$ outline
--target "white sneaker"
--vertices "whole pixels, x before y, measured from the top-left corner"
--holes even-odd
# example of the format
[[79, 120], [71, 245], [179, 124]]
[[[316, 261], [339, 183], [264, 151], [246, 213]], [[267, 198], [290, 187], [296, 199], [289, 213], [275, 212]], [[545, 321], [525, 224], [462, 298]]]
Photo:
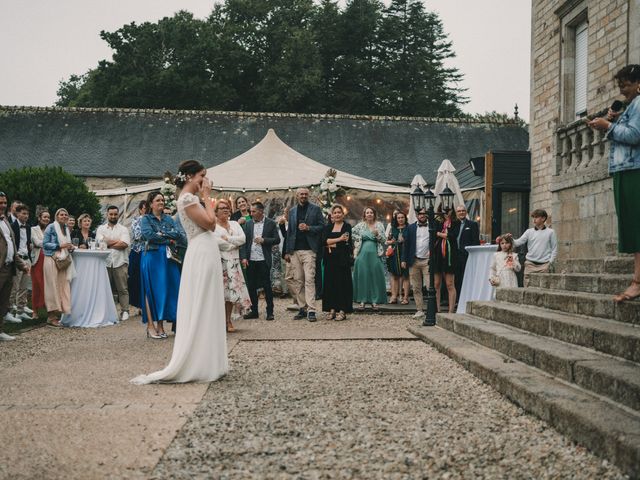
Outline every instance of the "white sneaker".
[[425, 314], [423, 311], [419, 310], [413, 315], [413, 318], [422, 318], [426, 315]]
[[26, 311], [23, 312], [15, 316], [17, 318], [21, 320], [30, 320], [32, 319], [32, 315], [27, 313]]
[[30, 315], [34, 314], [33, 313], [33, 310], [25, 306], [23, 309], [24, 312]]
[[125, 321], [129, 319], [130, 317], [129, 312], [125, 311], [124, 310], [121, 314], [121, 321]]
[[12, 341], [16, 338], [5, 333], [0, 333], [0, 341]]
[[4, 322], [5, 321], [9, 323], [15, 323], [17, 324], [22, 323], [22, 320], [14, 316], [10, 313], [7, 313], [4, 318]]

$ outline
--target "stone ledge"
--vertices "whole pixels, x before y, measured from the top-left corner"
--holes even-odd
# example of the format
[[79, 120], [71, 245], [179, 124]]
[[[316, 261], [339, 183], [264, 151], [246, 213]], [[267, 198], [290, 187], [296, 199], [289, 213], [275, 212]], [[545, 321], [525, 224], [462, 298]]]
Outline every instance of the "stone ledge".
[[277, 112], [253, 112], [206, 110], [182, 110], [160, 109], [114, 108], [84, 107], [56, 107], [6, 106], [0, 105], [0, 114], [17, 113], [103, 113], [134, 115], [144, 115], [197, 116], [201, 117], [210, 116], [257, 118], [290, 118], [336, 120], [342, 119], [368, 121], [399, 121], [410, 122], [468, 124], [479, 125], [483, 124], [492, 125], [505, 125], [520, 126], [517, 120], [485, 120], [462, 117], [427, 117], [364, 115], [332, 114], [312, 114]]

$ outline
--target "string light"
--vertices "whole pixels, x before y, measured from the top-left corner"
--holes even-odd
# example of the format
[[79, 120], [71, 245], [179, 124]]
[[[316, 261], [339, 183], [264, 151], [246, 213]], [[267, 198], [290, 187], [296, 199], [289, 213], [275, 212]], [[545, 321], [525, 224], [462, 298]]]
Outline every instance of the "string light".
[[246, 193], [246, 188], [243, 187], [242, 189], [242, 193]]
[[269, 189], [268, 186], [265, 190], [265, 193], [269, 193]]
[[347, 201], [350, 201], [351, 200], [351, 196], [349, 194], [346, 198]]
[[377, 198], [379, 199], [376, 199], [376, 203], [379, 204], [381, 203], [381, 199]]

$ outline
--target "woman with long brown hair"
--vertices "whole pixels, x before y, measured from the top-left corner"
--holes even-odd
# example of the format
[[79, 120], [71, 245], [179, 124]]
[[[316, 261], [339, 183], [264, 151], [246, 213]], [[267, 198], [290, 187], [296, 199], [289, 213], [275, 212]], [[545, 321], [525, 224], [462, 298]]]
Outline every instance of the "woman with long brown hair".
[[38, 317], [38, 310], [45, 308], [44, 279], [44, 264], [45, 256], [43, 250], [44, 231], [50, 222], [50, 214], [48, 210], [41, 210], [37, 215], [37, 219], [38, 225], [31, 227], [31, 240], [33, 245], [32, 252], [32, 267], [31, 271], [32, 283], [32, 315], [34, 319]]

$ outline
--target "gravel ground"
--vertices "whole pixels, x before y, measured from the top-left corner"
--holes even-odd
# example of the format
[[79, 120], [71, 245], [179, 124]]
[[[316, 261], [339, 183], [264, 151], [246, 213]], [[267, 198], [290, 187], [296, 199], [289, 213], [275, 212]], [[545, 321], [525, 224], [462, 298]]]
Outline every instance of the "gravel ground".
[[302, 479], [339, 478], [516, 478], [521, 479], [564, 478], [604, 479], [625, 478], [618, 469], [572, 443], [542, 422], [526, 414], [451, 360], [420, 342], [396, 340], [373, 341], [354, 340], [350, 341], [284, 341], [240, 342], [231, 353], [233, 370], [226, 378], [210, 386], [201, 403], [171, 444], [152, 474], [152, 478], [298, 478]]

